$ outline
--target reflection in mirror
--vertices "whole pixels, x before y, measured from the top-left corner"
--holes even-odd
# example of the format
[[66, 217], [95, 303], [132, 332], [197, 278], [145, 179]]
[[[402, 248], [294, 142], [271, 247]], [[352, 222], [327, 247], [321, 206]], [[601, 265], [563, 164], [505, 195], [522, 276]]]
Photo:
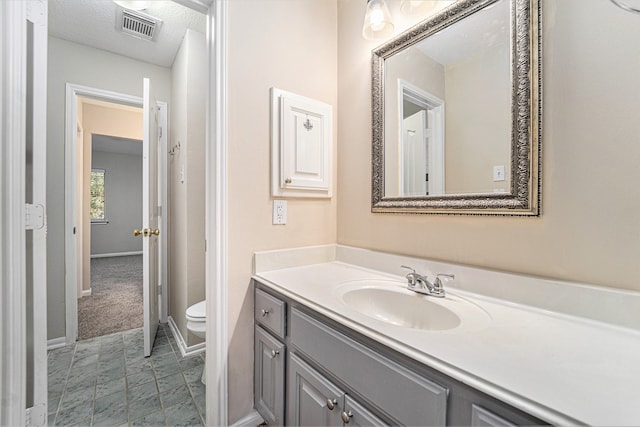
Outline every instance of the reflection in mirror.
[[[508, 169], [510, 152], [510, 75], [509, 0], [501, 0], [489, 6], [398, 53], [385, 61], [385, 101], [388, 111], [385, 115], [385, 196], [405, 196], [505, 192], [509, 191], [509, 181], [504, 172], [500, 177], [493, 177], [493, 167]], [[392, 109], [396, 104], [398, 109], [395, 115]]]
[[538, 8], [536, 0], [461, 0], [434, 17], [416, 26], [373, 52], [373, 107], [374, 121], [373, 208], [374, 212], [402, 211], [421, 212], [470, 213], [538, 215], [538, 117], [539, 89], [538, 62]]

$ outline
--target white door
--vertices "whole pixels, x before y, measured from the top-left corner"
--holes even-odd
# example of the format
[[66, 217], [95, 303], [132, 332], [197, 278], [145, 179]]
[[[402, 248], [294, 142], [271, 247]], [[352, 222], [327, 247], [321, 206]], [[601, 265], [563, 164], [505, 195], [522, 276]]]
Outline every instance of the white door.
[[158, 240], [158, 202], [157, 198], [158, 192], [157, 184], [158, 148], [158, 109], [156, 99], [153, 93], [150, 80], [146, 78], [143, 81], [143, 211], [142, 226], [143, 248], [143, 275], [144, 347], [144, 355], [150, 357], [159, 321], [158, 294], [159, 275], [158, 270], [159, 249]]
[[429, 194], [428, 175], [428, 149], [426, 111], [421, 110], [404, 119], [402, 123], [402, 185], [401, 190], [403, 196], [420, 196]]

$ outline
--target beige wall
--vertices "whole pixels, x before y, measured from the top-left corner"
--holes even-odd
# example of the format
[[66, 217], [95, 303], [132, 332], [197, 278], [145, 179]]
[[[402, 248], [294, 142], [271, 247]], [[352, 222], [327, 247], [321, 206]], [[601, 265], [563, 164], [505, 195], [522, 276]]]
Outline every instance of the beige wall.
[[640, 199], [637, 186], [640, 181], [640, 147], [638, 129], [640, 114], [638, 107], [640, 57], [638, 16], [621, 10], [608, 1], [543, 0], [543, 76], [544, 80], [542, 217], [526, 218], [374, 214], [370, 213], [371, 175], [370, 50], [381, 42], [368, 42], [360, 36], [363, 4], [350, 0], [338, 0], [339, 14], [338, 62], [339, 66], [338, 235], [339, 243], [510, 271], [622, 288], [640, 290], [640, 264], [637, 259], [640, 251]]
[[[205, 38], [203, 34], [188, 30], [172, 67], [171, 76], [173, 106], [170, 110], [170, 148], [180, 143], [180, 148], [173, 156], [169, 156], [170, 192], [169, 199], [169, 220], [170, 234], [169, 257], [170, 274], [169, 285], [170, 314], [188, 345], [200, 342], [200, 339], [187, 332], [185, 314], [189, 306], [205, 299], [205, 250], [204, 246], [205, 208], [204, 168], [205, 150], [205, 113], [206, 61]], [[181, 179], [184, 174], [184, 183]]]
[[[491, 192], [495, 190], [509, 191], [510, 169], [511, 111], [511, 85], [509, 44], [507, 43], [447, 66], [445, 71], [446, 97], [445, 189], [447, 194]], [[493, 182], [493, 166], [505, 165], [505, 181]]]
[[[334, 154], [337, 137], [337, 27], [336, 2], [325, 0], [271, 0], [267, 1], [235, 0], [229, 3], [228, 118], [228, 249], [229, 371], [229, 420], [231, 424], [252, 409], [253, 377], [253, 296], [250, 284], [253, 251], [336, 242], [336, 197], [329, 199], [288, 199], [288, 221], [286, 225], [271, 225], [270, 168], [269, 88], [275, 87], [319, 100], [334, 106]], [[334, 185], [333, 194], [340, 193], [340, 188]]]
[[48, 41], [47, 123], [47, 218], [48, 224], [47, 247], [47, 311], [48, 339], [63, 337], [66, 333], [65, 316], [65, 240], [64, 229], [65, 213], [64, 196], [65, 174], [65, 83], [70, 83], [108, 90], [135, 96], [142, 96], [142, 77], [150, 77], [154, 83], [159, 101], [170, 102], [170, 73], [168, 69], [52, 37]]

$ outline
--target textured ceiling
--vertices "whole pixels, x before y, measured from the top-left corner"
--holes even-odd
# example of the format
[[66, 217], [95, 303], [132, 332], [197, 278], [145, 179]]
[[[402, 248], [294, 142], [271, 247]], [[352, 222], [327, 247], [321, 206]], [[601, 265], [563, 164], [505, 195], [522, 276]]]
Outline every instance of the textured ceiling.
[[116, 16], [120, 7], [110, 0], [49, 0], [49, 34], [55, 37], [86, 45], [164, 67], [170, 68], [188, 28], [204, 33], [206, 29], [206, 20], [205, 15], [171, 1], [156, 0], [143, 12], [163, 21], [154, 41], [143, 40], [124, 34], [116, 29]]

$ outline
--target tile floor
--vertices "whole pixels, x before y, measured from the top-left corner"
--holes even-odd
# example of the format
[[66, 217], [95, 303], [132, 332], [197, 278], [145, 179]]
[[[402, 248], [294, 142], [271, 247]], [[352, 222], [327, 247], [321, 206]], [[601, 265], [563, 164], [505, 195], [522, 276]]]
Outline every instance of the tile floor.
[[204, 426], [205, 414], [205, 387], [200, 381], [204, 363], [204, 354], [182, 358], [168, 326], [160, 324], [158, 330], [152, 354], [148, 359], [143, 356], [143, 329], [136, 329], [86, 340], [48, 352], [48, 424], [58, 426]]

